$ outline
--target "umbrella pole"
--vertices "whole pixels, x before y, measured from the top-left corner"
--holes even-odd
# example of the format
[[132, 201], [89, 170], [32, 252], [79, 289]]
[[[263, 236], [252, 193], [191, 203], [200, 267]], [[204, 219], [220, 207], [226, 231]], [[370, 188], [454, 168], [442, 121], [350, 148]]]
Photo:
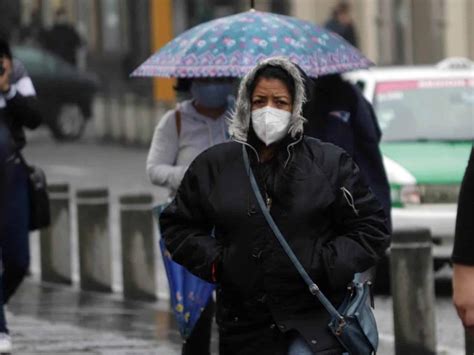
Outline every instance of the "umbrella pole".
[[250, 0], [250, 8], [253, 10], [255, 7], [255, 0]]

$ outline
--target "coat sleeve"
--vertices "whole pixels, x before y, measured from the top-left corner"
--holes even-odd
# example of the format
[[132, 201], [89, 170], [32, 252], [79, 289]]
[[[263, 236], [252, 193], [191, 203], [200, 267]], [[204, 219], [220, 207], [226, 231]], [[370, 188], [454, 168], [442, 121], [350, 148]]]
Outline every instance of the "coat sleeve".
[[182, 179], [187, 167], [183, 166], [175, 166], [179, 148], [179, 140], [175, 118], [175, 110], [171, 110], [166, 113], [157, 126], [154, 133], [147, 159], [146, 168], [149, 179], [155, 185], [169, 188], [174, 191], [176, 191]]
[[336, 197], [332, 211], [335, 224], [336, 236], [323, 245], [321, 252], [323, 267], [331, 287], [339, 290], [352, 280], [354, 273], [361, 272], [375, 265], [384, 254], [389, 244], [390, 234], [389, 236], [388, 222], [382, 207], [374, 195], [361, 179], [358, 168], [348, 154], [344, 152], [340, 155], [338, 175], [336, 181]]
[[474, 265], [474, 257], [472, 251], [474, 247], [474, 174], [474, 149], [473, 147], [461, 187], [458, 204], [454, 245], [452, 257], [452, 261], [457, 264]]
[[41, 124], [42, 118], [38, 105], [36, 94], [32, 81], [22, 63], [17, 60], [13, 60], [13, 65], [12, 82], [10, 86], [10, 90], [6, 93], [4, 93], [4, 97], [6, 100], [6, 109], [12, 119], [15, 126], [25, 126], [31, 129], [35, 129]]
[[191, 165], [187, 171], [173, 201], [163, 212], [160, 217], [160, 225], [162, 237], [168, 250], [171, 254], [173, 260], [187, 268], [193, 274], [209, 282], [215, 282], [212, 273], [213, 263], [217, 262], [221, 252], [221, 247], [215, 238], [211, 236], [213, 227], [211, 215], [211, 209], [207, 202], [209, 193], [210, 177], [210, 165], [199, 156]]

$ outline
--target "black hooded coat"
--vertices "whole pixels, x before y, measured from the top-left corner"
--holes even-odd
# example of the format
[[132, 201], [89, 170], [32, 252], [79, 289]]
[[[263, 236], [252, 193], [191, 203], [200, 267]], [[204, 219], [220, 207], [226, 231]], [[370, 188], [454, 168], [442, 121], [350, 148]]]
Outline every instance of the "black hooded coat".
[[[167, 247], [175, 261], [182, 264], [199, 277], [212, 282], [217, 281], [217, 321], [219, 328], [221, 354], [287, 354], [288, 346], [286, 334], [296, 331], [302, 335], [316, 354], [339, 355], [344, 351], [328, 329], [329, 315], [308, 289], [273, 234], [260, 209], [251, 188], [242, 157], [242, 144], [246, 147], [262, 193], [267, 193], [272, 199], [271, 214], [302, 264], [330, 300], [337, 305], [341, 302], [354, 273], [363, 271], [375, 264], [388, 246], [389, 235], [386, 217], [380, 204], [360, 178], [359, 170], [347, 153], [336, 146], [303, 136], [303, 119], [300, 114], [304, 96], [304, 84], [298, 69], [286, 59], [274, 58], [262, 62], [242, 80], [235, 112], [230, 129], [234, 142], [217, 145], [204, 152], [192, 163], [185, 176], [174, 200], [162, 214], [160, 220], [161, 231]], [[259, 163], [250, 123], [250, 94], [248, 90], [258, 70], [267, 65], [277, 66], [287, 71], [295, 80], [294, 108], [288, 136], [278, 144], [276, 156], [268, 163]]]

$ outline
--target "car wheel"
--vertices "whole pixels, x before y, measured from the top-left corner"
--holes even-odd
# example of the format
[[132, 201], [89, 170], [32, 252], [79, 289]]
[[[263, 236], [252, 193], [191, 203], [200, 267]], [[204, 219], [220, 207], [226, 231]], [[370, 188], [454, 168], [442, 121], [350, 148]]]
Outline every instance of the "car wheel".
[[74, 140], [80, 138], [84, 130], [86, 123], [86, 119], [79, 106], [71, 104], [64, 104], [58, 108], [58, 111], [50, 126], [54, 137], [59, 140]]

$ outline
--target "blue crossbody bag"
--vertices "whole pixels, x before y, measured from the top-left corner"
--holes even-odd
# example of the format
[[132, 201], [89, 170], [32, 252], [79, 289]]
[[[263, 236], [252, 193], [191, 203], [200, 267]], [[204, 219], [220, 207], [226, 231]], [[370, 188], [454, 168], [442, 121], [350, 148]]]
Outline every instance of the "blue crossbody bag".
[[331, 331], [336, 337], [340, 343], [350, 355], [368, 355], [375, 354], [378, 347], [378, 332], [376, 322], [372, 310], [373, 301], [370, 281], [362, 281], [361, 274], [355, 274], [354, 279], [348, 287], [348, 292], [342, 304], [336, 309], [321, 291], [314, 281], [309, 276], [294, 253], [271, 216], [262, 196], [250, 165], [248, 155], [244, 145], [242, 146], [244, 163], [248, 175], [256, 198], [266, 220], [282, 247], [307, 285], [311, 294], [317, 297], [320, 302], [329, 313], [331, 317], [330, 323], [328, 325]]

